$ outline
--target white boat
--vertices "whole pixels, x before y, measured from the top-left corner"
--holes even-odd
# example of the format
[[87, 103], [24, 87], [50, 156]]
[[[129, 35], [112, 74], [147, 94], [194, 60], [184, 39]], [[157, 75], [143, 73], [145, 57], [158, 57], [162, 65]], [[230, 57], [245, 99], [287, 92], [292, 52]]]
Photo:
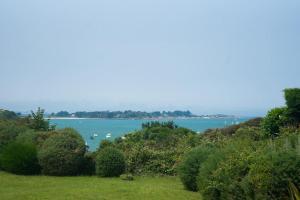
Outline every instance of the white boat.
[[99, 135], [96, 133], [94, 133], [93, 136], [96, 137]]
[[110, 138], [111, 137], [111, 133], [107, 133], [106, 138]]

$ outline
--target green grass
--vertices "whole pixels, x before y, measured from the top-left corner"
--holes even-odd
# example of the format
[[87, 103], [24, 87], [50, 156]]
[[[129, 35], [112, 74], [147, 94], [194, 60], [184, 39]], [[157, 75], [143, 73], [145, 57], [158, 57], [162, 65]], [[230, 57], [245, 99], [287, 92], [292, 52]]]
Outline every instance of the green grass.
[[9, 174], [4, 172], [0, 172], [0, 200], [16, 200], [20, 199], [25, 200], [32, 199], [36, 200], [49, 199], [59, 199], [63, 200], [80, 199], [95, 200], [93, 199], [106, 200], [133, 200], [137, 199], [150, 200], [150, 199], [157, 200], [174, 200], [179, 199], [188, 200], [201, 199], [200, 195], [201, 194], [184, 190], [182, 185], [177, 177], [138, 177], [133, 181], [125, 181], [118, 178], [99, 178], [94, 176], [70, 177], [29, 176], [21, 176]]

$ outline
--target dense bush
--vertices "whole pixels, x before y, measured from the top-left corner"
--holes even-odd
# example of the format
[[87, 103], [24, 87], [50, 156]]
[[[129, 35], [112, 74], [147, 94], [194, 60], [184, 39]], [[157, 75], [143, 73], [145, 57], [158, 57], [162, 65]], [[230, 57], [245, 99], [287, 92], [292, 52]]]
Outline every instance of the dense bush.
[[15, 112], [6, 110], [0, 109], [0, 118], [1, 120], [5, 119], [3, 120], [8, 120], [17, 119], [18, 116], [17, 115]]
[[15, 139], [18, 143], [19, 142], [31, 144], [37, 145], [37, 138], [38, 140], [39, 133], [34, 131], [35, 130], [29, 129], [24, 132], [18, 135]]
[[275, 108], [270, 110], [265, 117], [262, 122], [262, 127], [268, 136], [275, 137], [279, 135], [280, 127], [281, 127], [288, 123], [287, 122], [288, 119], [286, 115], [287, 111], [287, 108], [283, 107], [284, 108]]
[[249, 165], [251, 154], [255, 151], [256, 147], [252, 140], [243, 139], [241, 140], [236, 140], [228, 141], [228, 143], [217, 151], [209, 156], [205, 163], [204, 162], [200, 168], [199, 173], [197, 180], [197, 184], [200, 191], [205, 199], [245, 199], [245, 193], [243, 187], [242, 189], [243, 184], [242, 180], [247, 174], [249, 169]]
[[285, 97], [287, 108], [287, 112], [289, 119], [290, 117], [292, 121], [293, 120], [294, 123], [299, 123], [300, 121], [300, 88], [290, 88], [284, 90]]
[[113, 147], [113, 142], [109, 140], [105, 139], [101, 141], [99, 145], [99, 149], [102, 149], [108, 147]]
[[177, 167], [184, 153], [188, 151], [193, 147], [197, 146], [200, 142], [200, 137], [194, 132], [185, 128], [181, 128], [170, 122], [166, 123], [153, 122], [153, 123], [144, 124], [143, 129], [126, 135], [121, 139], [116, 139], [114, 142], [114, 146], [123, 152], [126, 160], [127, 171], [134, 174], [152, 174], [175, 175], [177, 171]]
[[124, 156], [120, 151], [116, 149], [111, 147], [107, 147], [99, 151], [97, 156], [96, 159], [96, 174], [103, 177], [112, 177], [121, 175], [125, 170], [125, 160]]
[[37, 151], [34, 145], [33, 144], [16, 142], [13, 142], [4, 147], [4, 148], [0, 155], [0, 162], [2, 169], [9, 172], [17, 174], [22, 174], [26, 175], [31, 174], [38, 174], [40, 171], [40, 167], [38, 163], [37, 155]]
[[83, 160], [81, 164], [81, 166], [79, 170], [80, 174], [85, 175], [94, 175], [95, 173], [95, 163], [96, 153], [94, 152], [87, 152], [84, 156]]
[[26, 131], [27, 129], [27, 128], [23, 126], [19, 126], [15, 121], [1, 120], [0, 121], [0, 153], [2, 148], [3, 149], [5, 145], [6, 145], [11, 142], [21, 133]]
[[262, 140], [262, 139], [266, 138], [266, 137], [262, 131], [260, 129], [256, 127], [243, 127], [241, 128], [240, 128], [235, 132], [234, 137], [237, 138], [241, 138], [248, 139], [256, 141]]
[[45, 140], [38, 155], [40, 165], [42, 166], [42, 173], [49, 175], [55, 175], [59, 176], [66, 175], [74, 175], [79, 174], [79, 170], [82, 165], [86, 148], [85, 147], [84, 142], [80, 135], [75, 131], [71, 129], [64, 129], [57, 132]]
[[197, 191], [197, 182], [196, 178], [199, 172], [199, 169], [204, 162], [212, 151], [212, 147], [203, 147], [201, 146], [194, 149], [187, 153], [184, 157], [184, 159], [179, 167], [178, 173], [182, 182], [186, 189], [193, 191]]
[[289, 150], [285, 149], [276, 150], [269, 148], [264, 151], [259, 153], [254, 156], [254, 160], [250, 166], [249, 174], [247, 176], [245, 180], [247, 184], [247, 195], [255, 199], [286, 199], [289, 195], [288, 187], [290, 180], [296, 187], [300, 188], [300, 158], [299, 154], [295, 151], [290, 149]]

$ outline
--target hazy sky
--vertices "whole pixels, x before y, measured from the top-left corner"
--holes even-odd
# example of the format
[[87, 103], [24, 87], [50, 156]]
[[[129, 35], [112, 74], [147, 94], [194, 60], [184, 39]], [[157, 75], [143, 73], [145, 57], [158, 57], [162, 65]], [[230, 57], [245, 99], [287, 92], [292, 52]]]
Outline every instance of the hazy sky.
[[41, 106], [49, 112], [61, 110], [123, 110], [127, 109], [140, 110], [162, 110], [189, 109], [195, 114], [218, 113], [253, 115], [260, 115], [265, 113], [267, 109], [284, 104], [282, 89], [289, 87], [300, 87], [300, 0], [140, 0], [83, 0], [79, 1], [71, 0], [0, 0], [0, 107], [20, 111], [26, 111]]

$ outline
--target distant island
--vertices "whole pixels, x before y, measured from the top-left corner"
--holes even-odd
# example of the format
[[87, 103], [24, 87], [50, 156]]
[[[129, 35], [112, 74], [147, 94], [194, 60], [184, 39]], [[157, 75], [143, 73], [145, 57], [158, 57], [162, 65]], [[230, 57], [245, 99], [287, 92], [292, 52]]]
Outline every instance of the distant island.
[[162, 118], [231, 118], [235, 116], [231, 115], [218, 114], [208, 115], [198, 115], [192, 114], [189, 110], [185, 111], [156, 111], [152, 112], [138, 111], [127, 110], [125, 111], [95, 111], [89, 112], [85, 111], [81, 111], [70, 113], [67, 111], [62, 111], [55, 113], [50, 114], [48, 117], [51, 118], [95, 118], [116, 119], [147, 119], [151, 118], [155, 119]]

